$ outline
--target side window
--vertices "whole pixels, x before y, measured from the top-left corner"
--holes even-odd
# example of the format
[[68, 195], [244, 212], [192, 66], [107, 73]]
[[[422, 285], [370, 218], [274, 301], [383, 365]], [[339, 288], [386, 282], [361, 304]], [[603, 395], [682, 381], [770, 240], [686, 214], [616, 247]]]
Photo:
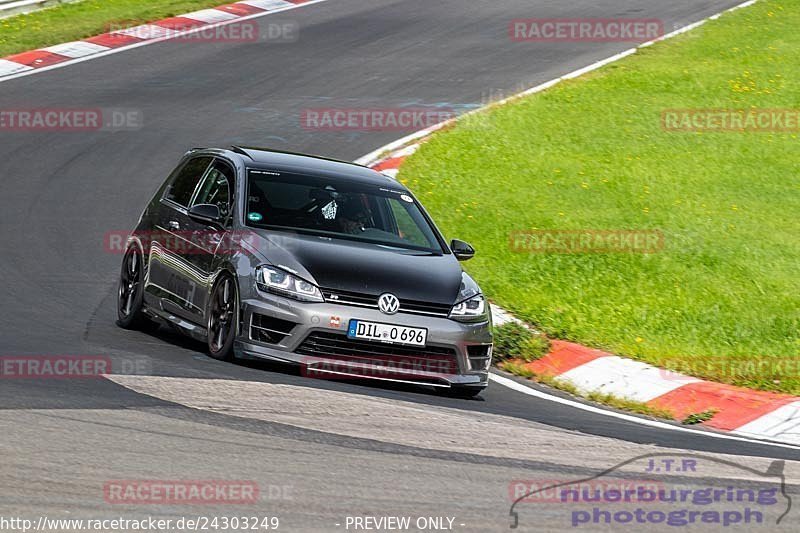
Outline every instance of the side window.
[[172, 201], [184, 207], [188, 207], [193, 193], [196, 188], [198, 183], [203, 176], [210, 163], [212, 158], [208, 157], [198, 157], [188, 161], [180, 171], [169, 186], [164, 196], [164, 198]]
[[193, 205], [202, 204], [213, 204], [218, 206], [222, 215], [226, 217], [230, 214], [231, 210], [234, 185], [234, 173], [232, 168], [227, 164], [217, 159], [208, 172], [198, 191], [197, 195], [192, 203]]

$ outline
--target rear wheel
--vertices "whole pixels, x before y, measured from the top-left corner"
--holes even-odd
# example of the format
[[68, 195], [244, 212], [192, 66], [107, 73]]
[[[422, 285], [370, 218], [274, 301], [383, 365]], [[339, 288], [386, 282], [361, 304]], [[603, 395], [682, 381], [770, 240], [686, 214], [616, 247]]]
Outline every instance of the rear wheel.
[[236, 326], [238, 319], [238, 303], [236, 283], [231, 275], [223, 274], [215, 284], [210, 297], [208, 313], [208, 350], [211, 357], [221, 360], [231, 360], [233, 353], [233, 345], [236, 333]]
[[126, 252], [123, 259], [118, 291], [117, 305], [118, 317], [117, 324], [124, 329], [134, 329], [151, 330], [159, 326], [147, 317], [143, 310], [143, 260], [142, 255], [136, 247], [130, 247]]

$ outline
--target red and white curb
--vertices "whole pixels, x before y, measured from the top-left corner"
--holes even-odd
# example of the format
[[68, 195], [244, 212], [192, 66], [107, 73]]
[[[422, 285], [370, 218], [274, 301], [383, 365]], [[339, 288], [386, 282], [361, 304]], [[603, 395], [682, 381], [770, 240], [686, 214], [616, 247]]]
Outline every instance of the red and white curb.
[[129, 49], [203, 31], [212, 28], [259, 17], [268, 14], [326, 1], [327, 0], [245, 0], [238, 2], [201, 10], [133, 27], [110, 32], [81, 40], [16, 54], [0, 59], [0, 82], [19, 77], [107, 55]]
[[[539, 360], [525, 365], [533, 372], [570, 382], [581, 392], [600, 392], [641, 402], [653, 407], [669, 410], [679, 419], [713, 409], [716, 413], [704, 426], [742, 436], [800, 445], [800, 397], [754, 390], [702, 380], [569, 342], [555, 340], [550, 353]], [[431, 134], [461, 118], [458, 117], [415, 133], [381, 148], [356, 161], [396, 179], [404, 160], [414, 153]], [[542, 91], [564, 80], [574, 78], [635, 53], [638, 49], [652, 45], [654, 40], [556, 79], [537, 86], [492, 105], [499, 105], [521, 97]], [[494, 321], [498, 324], [517, 319], [499, 307], [493, 306]], [[686, 32], [720, 16], [718, 14], [663, 36], [661, 40]], [[751, 0], [726, 11], [731, 11], [754, 4], [756, 0]], [[494, 380], [509, 385], [509, 380], [492, 375]]]
[[670, 410], [679, 420], [691, 414], [713, 409], [717, 412], [712, 419], [704, 423], [705, 426], [742, 435], [796, 444], [800, 444], [800, 397], [755, 390], [702, 380], [572, 343], [554, 340], [550, 353], [541, 359], [525, 365], [537, 374], [550, 376], [572, 383], [582, 392], [598, 391], [632, 399], [656, 408]]

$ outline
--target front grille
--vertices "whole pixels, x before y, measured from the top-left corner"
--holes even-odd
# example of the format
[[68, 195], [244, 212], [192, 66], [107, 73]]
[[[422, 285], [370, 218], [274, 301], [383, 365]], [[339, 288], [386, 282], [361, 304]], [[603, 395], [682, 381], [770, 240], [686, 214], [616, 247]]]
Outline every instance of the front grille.
[[[329, 302], [376, 309], [378, 308], [377, 302], [379, 295], [372, 295], [347, 291], [328, 289], [321, 289], [324, 299]], [[448, 317], [452, 306], [446, 304], [440, 304], [413, 300], [401, 299], [399, 312], [404, 313], [432, 316]]]
[[470, 365], [470, 369], [476, 371], [487, 371], [490, 365], [492, 350], [491, 351], [492, 345], [471, 345], [467, 347], [467, 354]]
[[294, 352], [302, 355], [350, 363], [356, 363], [380, 367], [395, 372], [412, 374], [416, 372], [429, 372], [441, 374], [458, 374], [458, 366], [456, 352], [453, 348], [431, 347], [418, 347], [397, 345], [350, 339], [346, 335], [326, 332], [311, 332]]
[[250, 335], [251, 339], [257, 341], [272, 344], [277, 344], [284, 340], [286, 337], [291, 335], [291, 331], [296, 325], [296, 323], [257, 313], [253, 313], [251, 318]]

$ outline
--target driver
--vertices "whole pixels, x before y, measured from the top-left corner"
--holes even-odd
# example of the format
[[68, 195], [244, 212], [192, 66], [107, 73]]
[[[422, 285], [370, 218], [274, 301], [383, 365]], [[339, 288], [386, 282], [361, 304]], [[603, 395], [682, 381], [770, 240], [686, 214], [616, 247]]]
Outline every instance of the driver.
[[367, 208], [362, 205], [360, 199], [351, 197], [347, 201], [340, 204], [338, 221], [341, 231], [348, 234], [358, 234], [366, 231], [365, 224], [370, 220], [370, 215]]

